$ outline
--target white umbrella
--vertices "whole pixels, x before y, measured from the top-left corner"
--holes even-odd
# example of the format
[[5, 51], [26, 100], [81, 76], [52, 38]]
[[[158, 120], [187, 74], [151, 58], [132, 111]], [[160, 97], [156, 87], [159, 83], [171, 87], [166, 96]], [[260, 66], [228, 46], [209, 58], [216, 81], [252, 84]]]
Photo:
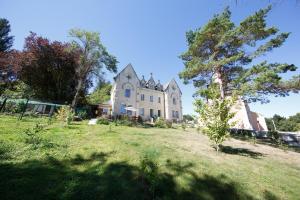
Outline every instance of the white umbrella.
[[132, 107], [125, 107], [125, 110], [127, 110], [135, 112], [137, 111], [137, 109]]

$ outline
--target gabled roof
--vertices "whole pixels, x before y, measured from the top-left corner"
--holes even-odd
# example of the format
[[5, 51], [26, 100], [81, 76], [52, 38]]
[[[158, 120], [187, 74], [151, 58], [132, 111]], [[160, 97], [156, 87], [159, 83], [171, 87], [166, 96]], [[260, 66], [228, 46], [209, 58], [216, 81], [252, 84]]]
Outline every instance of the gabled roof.
[[[147, 81], [146, 82], [144, 78], [140, 80], [136, 72], [131, 63], [129, 63], [126, 67], [121, 70], [114, 78], [114, 81], [125, 69], [130, 68], [131, 68], [131, 69], [134, 73], [138, 80], [140, 81], [144, 80], [146, 83], [146, 84], [153, 81], [154, 82], [154, 86], [155, 86], [159, 83], [156, 84], [152, 76], [152, 74], [149, 80]], [[176, 85], [180, 92], [181, 95], [182, 93], [182, 92], [178, 84], [174, 78], [170, 80], [167, 84], [163, 85], [162, 84], [163, 90], [164, 91], [166, 91], [168, 88], [171, 82], [175, 82]]]
[[140, 80], [138, 76], [131, 63], [130, 63], [124, 68], [122, 68], [124, 69], [120, 71], [114, 78], [114, 81], [125, 69], [130, 68], [131, 68], [134, 73], [136, 76], [138, 80]]
[[170, 80], [172, 81], [170, 81], [166, 84], [164, 86], [164, 91], [166, 91], [169, 87], [170, 83], [172, 82], [176, 82], [174, 83], [176, 84], [178, 89], [179, 89], [179, 90], [182, 95], [182, 92], [178, 84], [174, 78], [172, 79]]

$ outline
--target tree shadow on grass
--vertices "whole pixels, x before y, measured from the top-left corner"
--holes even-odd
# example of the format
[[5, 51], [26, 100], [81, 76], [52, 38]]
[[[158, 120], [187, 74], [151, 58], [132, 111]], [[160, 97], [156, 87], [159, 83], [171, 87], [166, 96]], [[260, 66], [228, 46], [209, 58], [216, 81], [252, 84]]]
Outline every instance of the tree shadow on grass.
[[[169, 161], [167, 165], [168, 172], [162, 172], [154, 161], [148, 160], [136, 166], [123, 162], [107, 163], [107, 159], [113, 153], [102, 153], [93, 154], [85, 158], [79, 155], [74, 158], [65, 160], [58, 160], [52, 157], [42, 160], [31, 160], [19, 163], [0, 164], [0, 189], [1, 199], [25, 199], [116, 199], [120, 200], [125, 199], [135, 200], [165, 199], [248, 199], [254, 199], [251, 195], [241, 189], [239, 184], [232, 181], [224, 175], [216, 176], [205, 174], [200, 176], [192, 171], [192, 164], [182, 164], [178, 162]], [[176, 181], [177, 176], [188, 176], [191, 180], [186, 188], [181, 187]]]
[[249, 157], [257, 159], [263, 156], [263, 154], [258, 152], [252, 151], [248, 149], [244, 148], [236, 148], [229, 146], [221, 146], [220, 148], [221, 152], [228, 154], [238, 155], [243, 156]]
[[266, 190], [265, 192], [264, 190], [264, 199], [267, 200], [279, 200], [279, 198], [275, 195], [270, 192], [271, 191]]
[[[300, 153], [300, 147], [294, 146], [289, 146], [286, 144], [278, 144], [278, 142], [271, 139], [256, 138], [255, 143], [259, 144], [266, 145], [276, 148], [281, 149], [287, 151], [293, 151], [299, 153]], [[235, 134], [231, 134], [231, 137], [238, 140], [251, 142], [252, 140], [253, 142], [253, 137], [246, 136], [242, 135]]]
[[84, 164], [92, 162], [99, 162], [100, 164], [104, 164], [106, 161], [108, 156], [109, 156], [115, 153], [115, 152], [104, 153], [102, 152], [98, 153], [94, 152], [87, 158], [85, 158], [79, 154], [75, 154], [77, 155], [72, 159], [70, 160], [71, 164], [76, 165]]

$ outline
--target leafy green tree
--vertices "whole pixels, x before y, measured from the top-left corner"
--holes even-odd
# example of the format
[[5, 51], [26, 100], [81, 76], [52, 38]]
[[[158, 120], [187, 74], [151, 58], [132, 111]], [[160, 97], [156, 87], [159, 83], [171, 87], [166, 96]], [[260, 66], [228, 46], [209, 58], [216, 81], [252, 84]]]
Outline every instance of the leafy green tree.
[[[227, 7], [223, 13], [215, 15], [208, 23], [201, 28], [187, 32], [186, 36], [188, 48], [181, 56], [185, 66], [184, 70], [178, 75], [182, 78], [186, 84], [192, 81], [197, 90], [196, 97], [206, 98], [208, 104], [201, 99], [196, 100], [196, 110], [199, 114], [209, 136], [217, 146], [222, 143], [230, 126], [229, 122], [234, 116], [230, 111], [229, 106], [233, 105], [235, 99], [238, 95], [244, 100], [250, 102], [260, 101], [263, 102], [268, 102], [267, 95], [272, 94], [278, 96], [285, 96], [292, 92], [299, 92], [299, 87], [300, 75], [296, 76], [291, 80], [284, 81], [280, 75], [289, 71], [296, 71], [296, 65], [283, 63], [269, 63], [266, 61], [251, 66], [251, 63], [257, 58], [276, 48], [280, 47], [286, 40], [290, 33], [280, 33], [276, 27], [267, 27], [265, 19], [272, 6], [270, 6], [265, 9], [262, 9], [242, 21], [239, 25], [235, 25], [231, 20], [231, 13]], [[217, 86], [219, 95], [211, 95], [216, 92]], [[298, 84], [294, 84], [295, 80]]]
[[94, 76], [100, 74], [103, 67], [105, 67], [108, 71], [117, 73], [117, 62], [116, 58], [108, 53], [106, 49], [101, 42], [100, 39], [99, 33], [95, 32], [91, 32], [79, 29], [70, 29], [69, 35], [75, 39], [72, 42], [72, 51], [78, 51], [80, 56], [78, 66], [76, 70], [77, 82], [76, 91], [72, 101], [72, 106], [73, 110], [76, 107], [80, 93], [84, 87], [85, 83]]
[[0, 19], [0, 52], [7, 52], [12, 47], [13, 41], [13, 36], [10, 36], [9, 34], [11, 30], [10, 27], [9, 21], [7, 19], [1, 18]]
[[193, 121], [194, 119], [195, 118], [191, 115], [188, 114], [184, 115], [183, 116], [183, 121], [186, 121], [184, 122], [189, 121]]
[[231, 112], [231, 108], [235, 102], [235, 98], [220, 98], [220, 94], [218, 88], [219, 87], [215, 84], [211, 85], [207, 91], [207, 97], [211, 100], [207, 103], [201, 99], [196, 99], [194, 105], [197, 107], [196, 112], [200, 114], [201, 125], [203, 126], [202, 130], [209, 138], [213, 143], [217, 152], [219, 151], [220, 146], [229, 136], [229, 131], [230, 127], [236, 123], [232, 120], [235, 114]]
[[[275, 130], [275, 129], [274, 125], [275, 124], [277, 130], [280, 131], [299, 131], [300, 129], [300, 113], [297, 113], [297, 114], [288, 118], [286, 118], [276, 114], [271, 118], [266, 118], [267, 125], [269, 130]], [[274, 121], [274, 124], [273, 123]]]
[[28, 85], [23, 82], [19, 80], [15, 81], [14, 84], [11, 84], [11, 87], [7, 87], [3, 92], [2, 94], [5, 98], [6, 97], [17, 99], [24, 98], [29, 98], [34, 97], [34, 94], [32, 90]]
[[92, 104], [96, 104], [103, 103], [109, 100], [110, 100], [110, 98], [112, 86], [109, 82], [105, 82], [98, 85], [98, 86], [87, 98], [88, 103]]
[[297, 113], [294, 115], [289, 117], [289, 119], [297, 123], [300, 123], [300, 112], [298, 113]]

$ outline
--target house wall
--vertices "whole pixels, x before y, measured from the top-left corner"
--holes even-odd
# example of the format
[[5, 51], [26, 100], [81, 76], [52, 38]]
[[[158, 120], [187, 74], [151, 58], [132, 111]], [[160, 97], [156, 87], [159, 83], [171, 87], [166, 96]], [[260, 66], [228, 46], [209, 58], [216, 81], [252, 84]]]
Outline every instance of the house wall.
[[[132, 116], [139, 116], [139, 109], [144, 107], [144, 116], [140, 116], [145, 120], [149, 120], [151, 118], [150, 113], [150, 109], [153, 109], [154, 113], [153, 114], [154, 116], [158, 116], [158, 110], [160, 110], [162, 118], [169, 120], [173, 120], [173, 119], [181, 121], [182, 119], [182, 109], [181, 92], [176, 82], [173, 79], [169, 84], [167, 91], [162, 91], [145, 88], [140, 86], [140, 81], [133, 68], [131, 65], [127, 65], [115, 78], [115, 82], [113, 85], [111, 93], [112, 113], [114, 115], [121, 115], [121, 104], [128, 106], [132, 106], [136, 111], [132, 113]], [[130, 97], [125, 97], [125, 89], [130, 89], [131, 92]], [[172, 116], [172, 110], [178, 111], [178, 118]], [[143, 93], [145, 97], [143, 102], [141, 99], [141, 96]], [[173, 98], [177, 99], [176, 100], [176, 104], [173, 104]], [[150, 96], [153, 96], [153, 102], [150, 101]], [[158, 100], [159, 96], [161, 100], [159, 104]]]
[[[137, 106], [137, 92], [139, 84], [139, 80], [134, 71], [132, 67], [127, 67], [119, 74], [115, 77], [115, 82], [112, 91], [111, 95], [112, 107], [112, 111], [113, 115], [117, 115], [120, 114], [121, 108], [121, 104], [125, 104], [127, 106], [131, 105], [132, 107], [136, 108]], [[129, 98], [125, 96], [125, 91], [126, 89], [130, 89], [131, 93]], [[128, 79], [128, 76], [130, 76], [130, 79]]]
[[[165, 91], [165, 95], [166, 113], [166, 119], [169, 120], [177, 120], [182, 121], [183, 118], [182, 113], [182, 107], [181, 94], [180, 90], [178, 86], [174, 80], [172, 80], [169, 84], [168, 88]], [[173, 111], [177, 111], [178, 113], [178, 118], [173, 116]], [[173, 98], [175, 98], [175, 105], [173, 102]]]
[[[162, 119], [163, 118], [165, 118], [164, 113], [165, 113], [164, 96], [164, 92], [150, 89], [144, 88], [139, 88], [138, 96], [137, 99], [138, 105], [138, 109], [140, 108], [144, 108], [144, 116], [140, 116], [145, 120], [149, 120], [151, 118], [150, 113], [150, 109], [153, 109], [154, 113], [154, 116], [158, 116], [158, 110], [160, 110]], [[141, 95], [144, 94], [144, 101], [141, 100]], [[150, 101], [150, 96], [153, 96], [153, 102]], [[159, 104], [158, 99], [160, 96], [160, 102]]]

